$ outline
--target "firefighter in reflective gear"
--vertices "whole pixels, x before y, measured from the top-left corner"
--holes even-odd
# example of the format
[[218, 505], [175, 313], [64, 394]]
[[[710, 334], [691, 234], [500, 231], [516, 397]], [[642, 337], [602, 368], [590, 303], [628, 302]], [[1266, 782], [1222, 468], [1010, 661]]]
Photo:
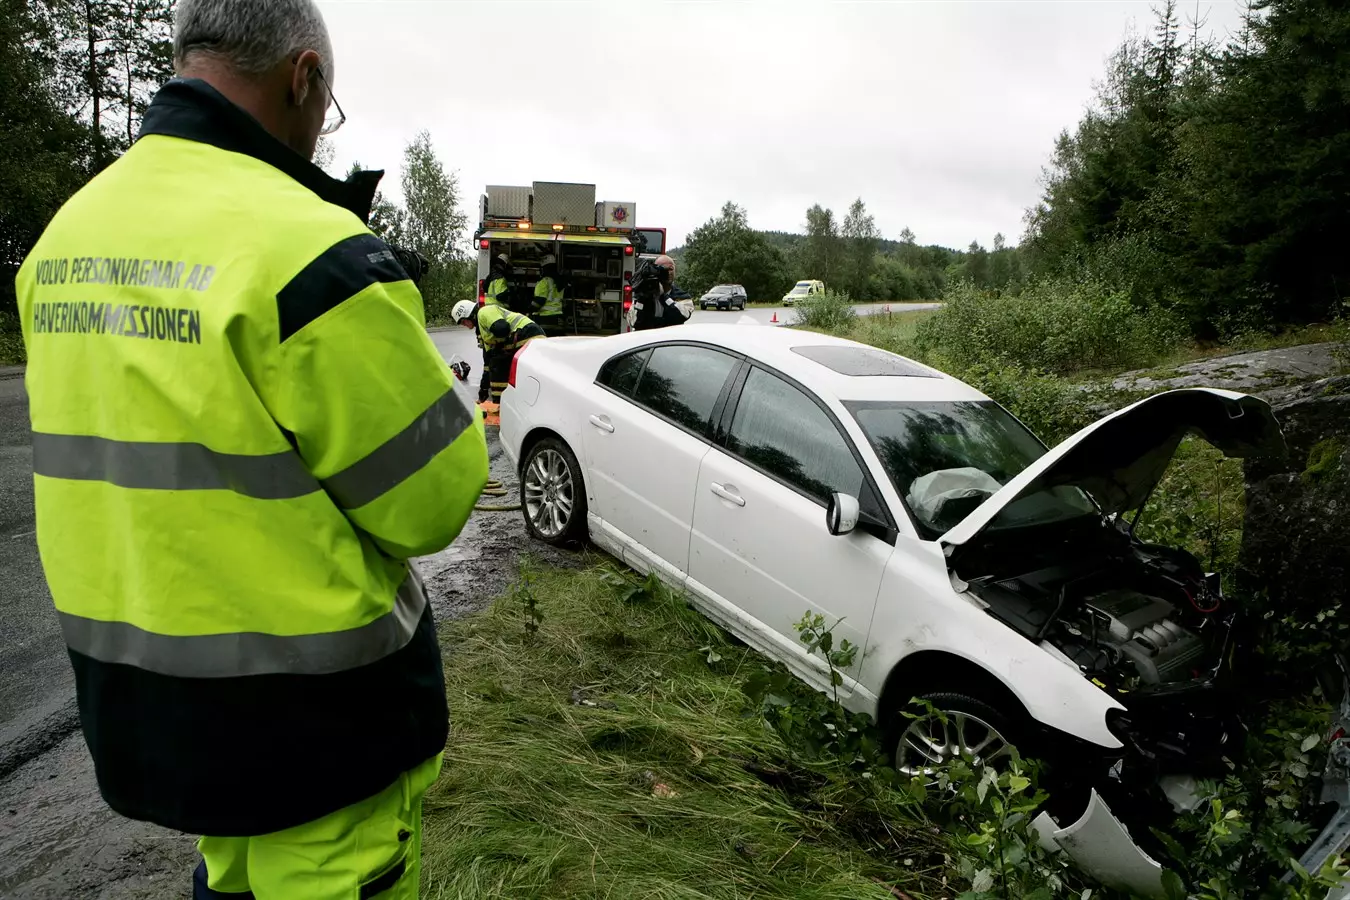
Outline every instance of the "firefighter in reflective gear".
[[[511, 269], [509, 258], [506, 253], [500, 253], [492, 259], [488, 277], [484, 291], [484, 304], [494, 305], [509, 309], [513, 290], [508, 279]], [[488, 364], [488, 353], [480, 337], [476, 341], [483, 354], [483, 363], [478, 396], [478, 403], [488, 402], [490, 394], [490, 368]]]
[[543, 257], [540, 262], [540, 277], [534, 289], [533, 317], [549, 336], [559, 334], [563, 332], [563, 286], [560, 280], [555, 256], [550, 254]]
[[[487, 479], [488, 463], [482, 420], [425, 333], [422, 299], [394, 251], [366, 228], [376, 177], [336, 182], [309, 161], [331, 106], [331, 48], [314, 0], [239, 0], [180, 0], [176, 7], [175, 62], [179, 75], [154, 97], [135, 145], [61, 207], [15, 280], [26, 348], [39, 550], [73, 668], [83, 731], [104, 799], [123, 816], [202, 836], [195, 898], [414, 898], [418, 887], [422, 794], [437, 776], [449, 728], [440, 653], [424, 588], [411, 559], [442, 549], [458, 535]], [[259, 75], [255, 62], [270, 55], [276, 64]], [[251, 24], [265, 11], [274, 27], [267, 30]]]
[[504, 252], [495, 257], [491, 263], [489, 275], [485, 289], [486, 304], [498, 305], [506, 308], [510, 308], [511, 288], [508, 278], [511, 268], [508, 256]]
[[492, 305], [478, 306], [471, 301], [459, 301], [452, 309], [452, 319], [465, 328], [475, 328], [485, 351], [485, 365], [490, 371], [490, 398], [492, 403], [499, 404], [502, 394], [507, 386], [510, 364], [518, 349], [530, 340], [545, 336], [543, 329], [527, 316]]

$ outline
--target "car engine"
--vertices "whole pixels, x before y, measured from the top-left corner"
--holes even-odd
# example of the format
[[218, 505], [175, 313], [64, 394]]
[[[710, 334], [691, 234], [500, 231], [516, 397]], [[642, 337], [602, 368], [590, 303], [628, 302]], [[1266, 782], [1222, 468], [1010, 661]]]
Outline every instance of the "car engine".
[[1130, 589], [1116, 589], [1085, 597], [1075, 615], [1066, 618], [1061, 627], [1065, 639], [1059, 643], [1062, 652], [1086, 671], [1100, 673], [1132, 669], [1141, 684], [1159, 684], [1191, 679], [1206, 654], [1206, 646], [1202, 638], [1176, 622], [1176, 609], [1166, 600]]

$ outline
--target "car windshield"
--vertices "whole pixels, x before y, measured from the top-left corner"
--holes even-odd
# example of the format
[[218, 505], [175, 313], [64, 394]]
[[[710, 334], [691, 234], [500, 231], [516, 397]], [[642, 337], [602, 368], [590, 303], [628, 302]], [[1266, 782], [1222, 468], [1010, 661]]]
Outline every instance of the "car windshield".
[[[928, 537], [935, 538], [949, 530], [1000, 488], [1046, 452], [1046, 447], [1008, 412], [992, 401], [956, 401], [952, 402], [856, 402], [847, 404], [879, 457], [891, 481]], [[1096, 507], [1086, 495], [1074, 487], [1056, 487], [1029, 494], [1006, 506], [988, 527], [990, 531], [1056, 522], [1097, 513]]]
[[724, 294], [731, 293], [735, 290], [732, 286], [724, 285], [718, 285], [710, 289], [708, 293], [711, 294]]
[[800, 283], [795, 286], [790, 293], [793, 295], [798, 295], [805, 294], [809, 291], [810, 287], [809, 283]]

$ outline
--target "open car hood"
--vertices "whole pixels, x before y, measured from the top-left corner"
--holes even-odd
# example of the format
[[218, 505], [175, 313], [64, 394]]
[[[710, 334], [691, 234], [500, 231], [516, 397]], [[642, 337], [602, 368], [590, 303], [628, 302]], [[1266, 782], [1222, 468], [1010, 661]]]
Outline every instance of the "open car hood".
[[1144, 504], [1165, 472], [1182, 438], [1191, 433], [1199, 436], [1232, 458], [1285, 453], [1284, 437], [1268, 403], [1251, 395], [1210, 388], [1188, 388], [1161, 393], [1132, 404], [1082, 429], [1047, 452], [982, 503], [939, 540], [946, 549], [963, 545], [984, 530], [1007, 506], [1021, 498], [1060, 485], [1081, 488], [1107, 515], [1128, 512]]

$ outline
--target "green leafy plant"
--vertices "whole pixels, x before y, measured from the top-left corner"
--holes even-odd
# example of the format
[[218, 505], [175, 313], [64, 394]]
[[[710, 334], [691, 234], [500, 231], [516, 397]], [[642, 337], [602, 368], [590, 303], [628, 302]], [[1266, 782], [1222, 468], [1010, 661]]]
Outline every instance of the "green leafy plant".
[[856, 319], [856, 313], [853, 307], [853, 301], [847, 293], [827, 288], [824, 292], [798, 299], [795, 306], [796, 311], [795, 324], [803, 327], [826, 330], [843, 328]]
[[1062, 374], [1079, 370], [1126, 365], [1144, 365], [1181, 343], [1186, 331], [1178, 318], [1158, 307], [1140, 307], [1132, 303], [1127, 289], [1098, 280], [1058, 278], [1030, 282], [1020, 293], [996, 295], [980, 290], [965, 282], [948, 287], [942, 309], [919, 324], [915, 340], [921, 352], [935, 352], [973, 364], [992, 366], [1012, 365]]
[[511, 588], [511, 594], [514, 600], [521, 605], [524, 615], [524, 629], [527, 639], [534, 640], [544, 619], [543, 613], [539, 606], [538, 599], [532, 587], [531, 581], [532, 571], [529, 562], [522, 562], [520, 570], [520, 580]]
[[765, 663], [752, 673], [742, 686], [748, 700], [747, 715], [760, 715], [785, 738], [789, 746], [815, 757], [834, 756], [871, 778], [879, 774], [888, 781], [895, 777], [881, 756], [881, 742], [870, 717], [850, 712], [838, 702], [838, 689], [843, 683], [841, 672], [854, 664], [859, 647], [844, 639], [835, 647], [833, 631], [838, 622], [826, 629], [824, 616], [809, 611], [793, 626], [811, 654], [821, 654], [829, 671], [830, 691], [829, 695], [809, 689], [781, 665]]
[[846, 639], [841, 640], [838, 647], [834, 647], [833, 630], [843, 621], [842, 617], [828, 629], [824, 628], [825, 620], [822, 615], [808, 611], [794, 626], [801, 641], [807, 645], [807, 652], [811, 654], [819, 653], [826, 662], [828, 667], [833, 700], [838, 704], [838, 688], [843, 684], [840, 670], [846, 670], [854, 664], [858, 648]]
[[[1316, 774], [1325, 762], [1325, 742], [1319, 732], [1327, 726], [1328, 710], [1324, 702], [1273, 706], [1232, 775], [1222, 780], [1200, 783], [1201, 804], [1177, 817], [1173, 834], [1156, 828], [1153, 833], [1167, 849], [1180, 872], [1169, 889], [1172, 896], [1206, 900], [1319, 900], [1350, 871], [1341, 859], [1332, 859], [1318, 872], [1307, 873], [1295, 860], [1316, 834], [1308, 815], [1315, 805]], [[1189, 894], [1180, 888], [1189, 883]], [[1292, 870], [1293, 879], [1283, 880]]]

